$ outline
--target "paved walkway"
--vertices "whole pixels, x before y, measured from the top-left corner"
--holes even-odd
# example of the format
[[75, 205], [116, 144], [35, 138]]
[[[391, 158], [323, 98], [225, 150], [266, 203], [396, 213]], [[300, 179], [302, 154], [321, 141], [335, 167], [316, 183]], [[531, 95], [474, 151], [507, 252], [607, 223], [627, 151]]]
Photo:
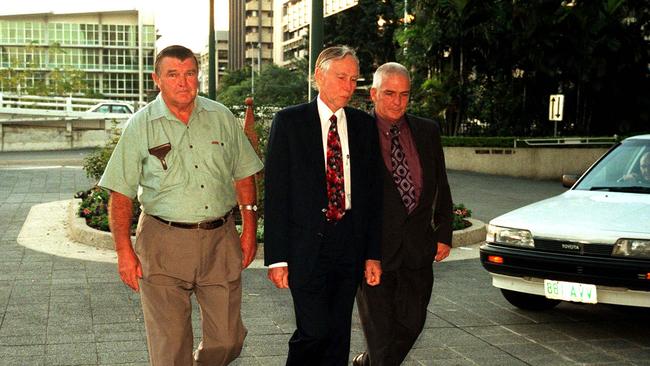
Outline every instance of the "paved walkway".
[[[0, 168], [0, 365], [147, 365], [147, 353], [138, 295], [130, 291], [120, 282], [113, 263], [64, 258], [25, 248], [17, 243], [17, 238], [31, 207], [35, 204], [70, 199], [74, 192], [88, 188], [90, 183], [79, 168], [57, 168], [31, 169]], [[544, 313], [523, 312], [510, 306], [490, 284], [489, 277], [476, 259], [444, 262], [435, 265], [436, 280], [426, 328], [404, 365], [580, 365], [584, 364], [635, 365], [650, 365], [650, 338], [648, 332], [650, 314], [644, 309], [562, 304], [557, 309]], [[249, 269], [244, 272], [243, 317], [249, 332], [243, 352], [235, 365], [283, 365], [287, 349], [287, 341], [294, 327], [291, 300], [288, 292], [275, 289], [266, 278], [266, 269]], [[558, 183], [520, 180], [457, 172], [451, 172], [452, 191], [457, 202], [463, 202], [475, 211], [475, 216], [484, 221], [519, 205], [563, 191]], [[352, 332], [352, 355], [364, 349], [358, 318], [355, 313]], [[198, 337], [198, 319], [195, 315], [195, 333]], [[42, 239], [44, 244], [48, 242], [47, 232]]]

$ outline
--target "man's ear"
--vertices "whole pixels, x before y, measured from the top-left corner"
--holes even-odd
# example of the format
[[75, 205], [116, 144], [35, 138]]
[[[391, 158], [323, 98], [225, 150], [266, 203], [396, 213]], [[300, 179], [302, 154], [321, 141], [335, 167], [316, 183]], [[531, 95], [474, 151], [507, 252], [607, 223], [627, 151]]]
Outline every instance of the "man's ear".
[[315, 81], [318, 86], [322, 80], [323, 76], [323, 70], [319, 68], [315, 68], [314, 73], [314, 81]]
[[375, 102], [378, 91], [376, 88], [372, 87], [371, 86], [370, 92], [370, 96], [372, 101]]
[[156, 86], [160, 89], [159, 86], [159, 77], [156, 72], [152, 72], [151, 75], [152, 78]]

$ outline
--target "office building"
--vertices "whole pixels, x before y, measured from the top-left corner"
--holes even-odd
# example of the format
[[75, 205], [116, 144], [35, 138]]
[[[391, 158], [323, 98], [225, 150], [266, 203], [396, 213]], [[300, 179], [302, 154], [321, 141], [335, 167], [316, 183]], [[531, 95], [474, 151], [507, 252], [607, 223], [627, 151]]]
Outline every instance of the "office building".
[[[228, 43], [229, 31], [215, 31], [215, 51], [216, 73], [216, 86], [218, 89], [220, 78], [227, 72], [229, 63], [229, 48]], [[209, 91], [209, 48], [207, 45], [205, 49], [199, 56], [200, 66], [200, 91], [208, 95]]]
[[[284, 66], [290, 63], [297, 58], [303, 58], [307, 56], [309, 47], [309, 26], [311, 19], [310, 13], [311, 0], [275, 0], [275, 24], [274, 41], [275, 45], [273, 58], [275, 63], [279, 65]], [[324, 0], [324, 18], [350, 8], [358, 4], [358, 0]]]
[[[82, 70], [85, 83], [94, 96], [112, 99], [134, 101], [146, 101], [146, 94], [154, 90], [154, 85], [150, 75], [154, 67], [156, 33], [153, 16], [142, 13], [137, 10], [122, 10], [118, 11], [71, 13], [61, 13], [51, 12], [0, 16], [0, 68], [26, 72], [30, 76], [14, 87], [5, 80], [0, 80], [0, 91], [14, 93], [27, 89], [37, 83], [51, 84], [52, 70]], [[80, 95], [81, 89], [75, 94]]]
[[246, 66], [253, 66], [256, 72], [261, 69], [261, 65], [273, 62], [273, 0], [230, 0], [229, 7], [229, 65], [229, 69], [234, 70], [239, 70]]

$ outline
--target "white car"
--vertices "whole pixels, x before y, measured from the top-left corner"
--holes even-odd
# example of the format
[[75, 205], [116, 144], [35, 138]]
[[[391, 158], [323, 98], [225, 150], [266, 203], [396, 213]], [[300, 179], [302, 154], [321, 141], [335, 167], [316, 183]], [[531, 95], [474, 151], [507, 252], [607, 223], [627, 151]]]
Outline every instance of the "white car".
[[105, 113], [134, 114], [134, 109], [132, 105], [128, 103], [122, 102], [103, 102], [95, 105], [88, 109], [88, 112]]
[[614, 304], [645, 307], [650, 307], [650, 134], [626, 138], [607, 152], [565, 193], [515, 210], [489, 221], [485, 244], [480, 247], [481, 264], [490, 272], [495, 287], [500, 288], [505, 298], [513, 305], [526, 310], [542, 310], [552, 308], [561, 301]]

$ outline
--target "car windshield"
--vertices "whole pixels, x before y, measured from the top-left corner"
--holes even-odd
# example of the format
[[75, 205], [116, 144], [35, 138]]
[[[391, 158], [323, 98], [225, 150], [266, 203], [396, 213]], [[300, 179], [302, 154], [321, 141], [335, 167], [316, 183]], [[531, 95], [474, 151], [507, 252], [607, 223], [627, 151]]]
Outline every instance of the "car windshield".
[[621, 192], [643, 193], [650, 194], [650, 140], [628, 140], [618, 146], [606, 156], [584, 177], [581, 180], [575, 188], [577, 190], [597, 190]]

